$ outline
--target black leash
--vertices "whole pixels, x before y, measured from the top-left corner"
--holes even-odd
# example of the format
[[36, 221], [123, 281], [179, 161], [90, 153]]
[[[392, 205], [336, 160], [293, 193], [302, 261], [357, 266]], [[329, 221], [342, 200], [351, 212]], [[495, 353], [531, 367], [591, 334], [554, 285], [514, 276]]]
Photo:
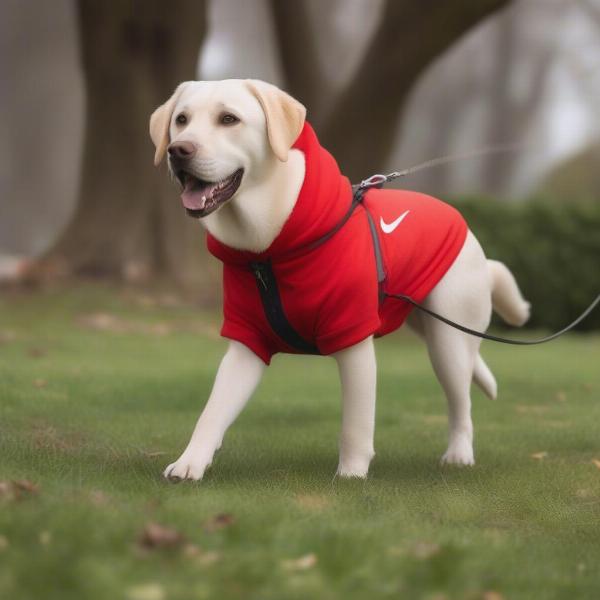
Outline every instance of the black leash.
[[550, 341], [562, 335], [570, 330], [586, 318], [592, 311], [600, 301], [600, 296], [599, 294], [589, 307], [574, 321], [566, 327], [555, 333], [537, 340], [522, 340], [506, 338], [490, 334], [477, 331], [457, 323], [421, 305], [408, 296], [401, 294], [391, 294], [385, 293], [385, 296], [406, 301], [422, 311], [442, 322], [466, 333], [480, 338], [512, 345], [536, 345]]
[[[559, 331], [543, 338], [535, 340], [523, 340], [506, 338], [474, 330], [451, 320], [427, 308], [410, 297], [403, 294], [391, 294], [383, 291], [383, 297], [398, 299], [407, 302], [419, 310], [440, 321], [465, 333], [484, 339], [502, 343], [522, 346], [542, 344], [557, 338], [572, 329], [585, 319], [600, 302], [600, 293], [578, 318]], [[438, 166], [466, 158], [486, 155], [513, 150], [521, 146], [516, 144], [508, 144], [489, 147], [475, 152], [458, 155], [446, 156], [433, 159], [401, 171], [397, 171], [387, 174], [376, 174], [362, 181], [356, 188], [350, 213], [362, 199], [362, 194], [372, 187], [381, 188], [386, 183], [394, 179], [408, 175], [427, 168]], [[361, 197], [359, 201], [355, 201], [357, 197]], [[347, 216], [342, 223], [346, 222]]]

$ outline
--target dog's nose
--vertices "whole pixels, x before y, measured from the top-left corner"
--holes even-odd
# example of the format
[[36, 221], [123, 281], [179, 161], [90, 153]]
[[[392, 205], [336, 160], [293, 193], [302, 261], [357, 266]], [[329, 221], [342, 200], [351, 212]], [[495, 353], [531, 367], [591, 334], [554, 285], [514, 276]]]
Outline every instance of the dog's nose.
[[172, 142], [168, 147], [168, 152], [171, 157], [182, 160], [192, 158], [195, 154], [197, 150], [197, 146], [191, 142], [186, 141]]

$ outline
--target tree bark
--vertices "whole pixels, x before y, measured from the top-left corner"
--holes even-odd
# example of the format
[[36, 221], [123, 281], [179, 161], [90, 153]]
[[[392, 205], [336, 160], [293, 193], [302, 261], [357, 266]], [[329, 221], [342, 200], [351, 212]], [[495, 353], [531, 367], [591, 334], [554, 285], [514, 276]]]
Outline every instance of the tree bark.
[[325, 83], [310, 21], [310, 17], [306, 0], [271, 0], [270, 5], [274, 23], [275, 34], [286, 83], [286, 91], [296, 98], [305, 105], [313, 125], [317, 126], [321, 117], [321, 100], [327, 92], [324, 88]]
[[190, 280], [200, 260], [203, 235], [198, 223], [189, 219], [179, 205], [176, 192], [170, 184], [164, 168], [153, 168], [153, 148], [149, 138], [148, 125], [151, 112], [167, 99], [180, 81], [195, 78], [199, 51], [206, 27], [205, 4], [204, 0], [179, 0], [167, 3], [162, 0], [78, 0], [81, 57], [86, 93], [86, 129], [79, 202], [70, 224], [46, 257], [47, 263], [60, 265], [70, 273], [110, 276], [134, 276], [153, 273], [167, 274], [179, 280]]
[[321, 134], [322, 142], [336, 157], [344, 173], [356, 180], [381, 170], [392, 147], [395, 136], [397, 121], [406, 98], [420, 75], [434, 59], [440, 55], [463, 34], [488, 15], [507, 4], [507, 0], [465, 0], [458, 9], [455, 4], [436, 0], [388, 0], [383, 11], [380, 25], [352, 81], [335, 104]]

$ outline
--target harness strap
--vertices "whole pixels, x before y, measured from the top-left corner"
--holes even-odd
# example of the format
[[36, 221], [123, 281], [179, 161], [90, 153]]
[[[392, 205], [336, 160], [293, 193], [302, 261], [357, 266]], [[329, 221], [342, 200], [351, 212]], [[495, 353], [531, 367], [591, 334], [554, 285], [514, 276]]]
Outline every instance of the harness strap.
[[[317, 346], [300, 335], [288, 320], [283, 307], [276, 279], [271, 262], [267, 260], [262, 262], [253, 262], [248, 265], [254, 275], [266, 318], [273, 332], [290, 347], [301, 353], [318, 355], [320, 352]], [[362, 203], [366, 189], [360, 186], [354, 186], [351, 205], [341, 220], [329, 231], [319, 239], [284, 256], [288, 259], [298, 254], [310, 251], [324, 244], [338, 232], [351, 217], [358, 205]], [[380, 304], [384, 299], [383, 282], [386, 278], [381, 248], [375, 224], [369, 211], [364, 206], [368, 221], [374, 248]]]
[[273, 331], [289, 346], [299, 352], [307, 354], [321, 354], [316, 345], [306, 340], [296, 331], [287, 318], [282, 304], [276, 279], [270, 262], [266, 261], [264, 262], [254, 262], [249, 265], [254, 274], [266, 318]]

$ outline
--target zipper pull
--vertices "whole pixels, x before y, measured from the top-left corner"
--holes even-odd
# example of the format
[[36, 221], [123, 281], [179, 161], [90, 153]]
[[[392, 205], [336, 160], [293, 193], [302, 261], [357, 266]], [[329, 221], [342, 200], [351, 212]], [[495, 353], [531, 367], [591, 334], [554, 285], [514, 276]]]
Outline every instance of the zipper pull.
[[267, 283], [264, 274], [264, 268], [262, 264], [258, 263], [253, 263], [251, 266], [254, 272], [256, 279], [261, 283], [265, 290], [269, 289], [268, 288]]

